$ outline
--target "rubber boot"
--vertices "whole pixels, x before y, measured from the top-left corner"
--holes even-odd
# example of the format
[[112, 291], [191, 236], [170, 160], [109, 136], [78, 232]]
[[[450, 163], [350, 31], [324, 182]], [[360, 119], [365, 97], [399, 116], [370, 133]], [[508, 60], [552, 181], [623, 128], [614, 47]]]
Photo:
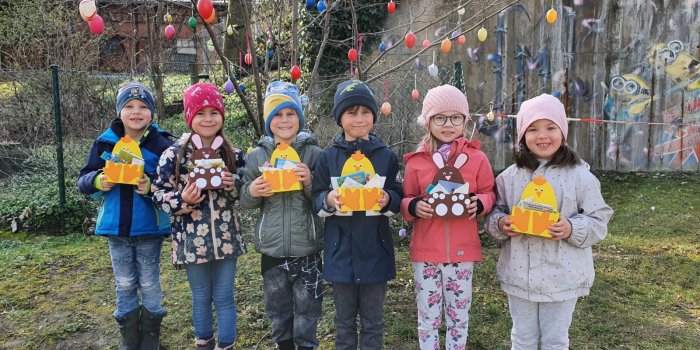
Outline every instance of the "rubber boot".
[[166, 314], [166, 312], [159, 315], [154, 314], [150, 312], [144, 307], [142, 305], [141, 310], [140, 324], [141, 330], [140, 350], [158, 350], [160, 343], [160, 337], [161, 323], [163, 318]]
[[140, 308], [131, 311], [123, 317], [115, 318], [119, 325], [121, 337], [121, 342], [119, 350], [139, 350], [139, 348], [141, 337], [139, 326], [140, 312]]
[[279, 350], [295, 350], [295, 344], [293, 340], [294, 339], [288, 339], [277, 343], [278, 347]]

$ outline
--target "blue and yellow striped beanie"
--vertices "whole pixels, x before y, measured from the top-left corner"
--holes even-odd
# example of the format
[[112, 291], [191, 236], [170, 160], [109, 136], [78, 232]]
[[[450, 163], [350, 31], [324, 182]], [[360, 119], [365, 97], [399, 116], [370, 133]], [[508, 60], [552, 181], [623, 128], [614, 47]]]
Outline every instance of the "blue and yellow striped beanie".
[[299, 94], [299, 90], [297, 86], [291, 83], [279, 81], [274, 81], [267, 86], [263, 110], [265, 121], [265, 132], [267, 136], [273, 137], [270, 127], [271, 120], [277, 113], [279, 111], [284, 108], [291, 108], [295, 110], [299, 118], [299, 128], [298, 132], [304, 128], [305, 124], [305, 120], [302, 108], [302, 105]]

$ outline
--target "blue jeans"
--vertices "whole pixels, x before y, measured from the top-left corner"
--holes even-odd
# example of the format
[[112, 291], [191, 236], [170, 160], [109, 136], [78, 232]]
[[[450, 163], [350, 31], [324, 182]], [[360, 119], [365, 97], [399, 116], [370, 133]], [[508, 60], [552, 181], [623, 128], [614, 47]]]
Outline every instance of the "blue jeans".
[[222, 259], [200, 264], [185, 264], [185, 268], [192, 295], [192, 311], [195, 335], [198, 340], [212, 336], [214, 332], [212, 302], [217, 311], [218, 337], [218, 343], [234, 343], [236, 339], [236, 332], [237, 312], [234, 297], [234, 284], [237, 259]]
[[[163, 236], [150, 236], [128, 237], [108, 236], [108, 242], [116, 288], [116, 309], [114, 313], [114, 318], [120, 318], [137, 308], [142, 304], [151, 314], [162, 315], [165, 311], [161, 304], [162, 298], [162, 291], [160, 281], [160, 258]], [[141, 294], [139, 300], [139, 289]]]

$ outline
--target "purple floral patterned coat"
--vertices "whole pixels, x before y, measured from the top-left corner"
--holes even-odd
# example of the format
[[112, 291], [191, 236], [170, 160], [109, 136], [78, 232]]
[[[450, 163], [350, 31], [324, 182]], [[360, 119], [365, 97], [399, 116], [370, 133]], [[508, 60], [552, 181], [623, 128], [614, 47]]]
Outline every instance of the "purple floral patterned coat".
[[[172, 238], [172, 261], [177, 266], [205, 263], [218, 259], [235, 258], [245, 253], [245, 247], [241, 239], [240, 224], [237, 213], [234, 209], [234, 205], [238, 200], [238, 194], [236, 189], [231, 191], [219, 190], [204, 190], [205, 199], [197, 205], [193, 206], [184, 202], [181, 197], [181, 193], [186, 184], [186, 179], [189, 173], [187, 166], [193, 153], [193, 148], [191, 144], [185, 144], [190, 134], [184, 134], [179, 141], [162, 153], [157, 170], [157, 178], [153, 184], [157, 189], [154, 193], [154, 202], [162, 209], [170, 215]], [[184, 155], [180, 162], [180, 179], [175, 183], [175, 158], [182, 147], [187, 147]], [[237, 150], [237, 159], [241, 159], [241, 152]]]

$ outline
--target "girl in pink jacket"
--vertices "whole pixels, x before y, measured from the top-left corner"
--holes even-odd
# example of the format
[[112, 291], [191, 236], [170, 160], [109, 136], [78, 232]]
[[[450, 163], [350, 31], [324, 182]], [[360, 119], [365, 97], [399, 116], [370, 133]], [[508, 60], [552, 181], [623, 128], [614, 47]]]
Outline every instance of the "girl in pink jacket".
[[418, 314], [418, 334], [421, 349], [440, 349], [439, 330], [444, 307], [447, 324], [445, 349], [466, 349], [469, 313], [471, 304], [473, 264], [482, 259], [476, 216], [488, 213], [495, 202], [493, 173], [486, 155], [481, 151], [479, 140], [470, 141], [465, 138], [465, 125], [469, 114], [467, 97], [452, 85], [442, 85], [428, 91], [424, 100], [421, 114], [418, 118], [418, 123], [424, 126], [427, 132], [417, 151], [403, 156], [406, 163], [403, 186], [404, 196], [401, 205], [401, 213], [406, 220], [413, 223], [413, 232], [410, 247], [410, 255], [413, 265]]

